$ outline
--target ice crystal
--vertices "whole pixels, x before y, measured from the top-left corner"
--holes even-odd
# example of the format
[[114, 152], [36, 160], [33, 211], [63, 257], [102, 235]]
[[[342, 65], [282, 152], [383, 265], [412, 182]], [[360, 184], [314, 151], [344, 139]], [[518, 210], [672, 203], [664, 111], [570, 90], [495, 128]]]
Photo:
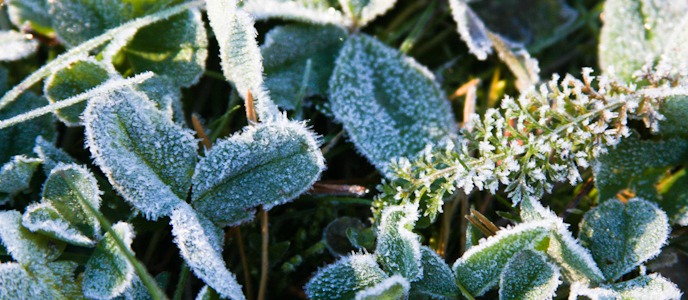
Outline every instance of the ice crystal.
[[449, 105], [431, 73], [417, 62], [371, 37], [363, 34], [359, 34], [350, 37], [344, 45], [336, 62], [334, 71], [329, 83], [331, 107], [336, 119], [342, 123], [359, 151], [387, 176], [392, 177], [391, 161], [396, 158], [412, 158], [429, 144], [436, 144], [442, 139], [452, 135], [455, 131], [455, 123]]
[[197, 159], [197, 143], [191, 132], [175, 124], [163, 113], [156, 109], [154, 105], [144, 94], [125, 88], [91, 100], [84, 114], [87, 142], [96, 163], [107, 176], [113, 186], [124, 198], [149, 218], [156, 219], [161, 216], [169, 215], [174, 207], [186, 198], [191, 184], [191, 178]]
[[523, 250], [511, 258], [505, 267], [500, 277], [499, 291], [500, 299], [529, 299], [533, 300], [548, 299], [552, 299], [561, 281], [559, 279], [560, 275], [557, 267], [551, 263], [541, 254], [535, 251], [529, 250]]
[[[132, 283], [134, 275], [134, 267], [127, 259], [124, 253], [118, 246], [111, 232], [107, 232], [100, 241], [85, 266], [83, 284], [83, 292], [86, 297], [97, 299], [110, 299], [123, 293]], [[131, 251], [131, 244], [134, 238], [134, 231], [130, 224], [120, 222], [112, 226], [113, 232], [123, 241], [127, 248]]]
[[11, 31], [0, 31], [0, 61], [15, 61], [32, 55], [38, 49], [38, 42], [32, 39], [31, 35], [23, 34], [21, 32]]
[[8, 262], [0, 264], [0, 299], [50, 299], [57, 296], [44, 286], [35, 278], [31, 276], [23, 266], [17, 263]]
[[372, 254], [355, 254], [343, 258], [332, 264], [318, 271], [308, 283], [305, 287], [306, 295], [312, 300], [325, 299], [335, 300], [342, 299], [353, 299], [359, 291], [373, 286], [383, 281], [388, 277], [383, 270], [379, 267]]

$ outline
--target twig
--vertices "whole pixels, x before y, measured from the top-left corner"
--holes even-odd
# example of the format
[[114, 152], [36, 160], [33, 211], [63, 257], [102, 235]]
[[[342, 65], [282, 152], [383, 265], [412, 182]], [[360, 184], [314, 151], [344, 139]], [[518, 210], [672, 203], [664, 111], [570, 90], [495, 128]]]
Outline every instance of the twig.
[[258, 300], [265, 300], [267, 286], [268, 272], [269, 263], [268, 250], [268, 245], [269, 241], [268, 237], [268, 212], [262, 207], [260, 208], [261, 222], [262, 248], [262, 255], [261, 276], [259, 289]]
[[317, 182], [316, 181], [308, 192], [308, 193], [312, 194], [323, 195], [351, 196], [357, 197], [361, 197], [367, 194], [369, 191], [366, 187], [358, 185], [332, 184]]

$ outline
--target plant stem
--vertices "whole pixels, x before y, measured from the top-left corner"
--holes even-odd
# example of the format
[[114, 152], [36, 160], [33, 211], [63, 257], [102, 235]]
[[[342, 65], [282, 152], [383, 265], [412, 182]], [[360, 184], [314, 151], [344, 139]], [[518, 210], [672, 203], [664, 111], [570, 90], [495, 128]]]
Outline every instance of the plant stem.
[[467, 290], [458, 280], [455, 280], [456, 283], [459, 289], [464, 297], [470, 300], [475, 300], [475, 299]]
[[260, 209], [261, 219], [262, 250], [262, 255], [261, 276], [259, 289], [258, 300], [265, 300], [267, 286], [268, 272], [269, 263], [268, 250], [269, 237], [268, 226], [268, 212], [261, 207]]
[[247, 259], [243, 242], [243, 236], [242, 238], [240, 227], [236, 227], [235, 234], [239, 249], [239, 252], [241, 260], [245, 281], [245, 285], [247, 300], [251, 300], [255, 299], [253, 293], [250, 272], [248, 265]]
[[186, 263], [183, 263], [181, 269], [178, 282], [177, 283], [175, 290], [174, 297], [173, 295], [173, 300], [181, 300], [187, 284], [190, 273], [190, 269]]

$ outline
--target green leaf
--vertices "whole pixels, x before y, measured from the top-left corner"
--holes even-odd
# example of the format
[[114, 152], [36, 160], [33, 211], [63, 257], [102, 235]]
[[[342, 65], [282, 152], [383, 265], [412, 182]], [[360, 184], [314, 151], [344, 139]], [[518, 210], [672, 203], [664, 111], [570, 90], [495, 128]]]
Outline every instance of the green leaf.
[[264, 85], [262, 56], [256, 40], [257, 33], [254, 27], [254, 21], [247, 13], [236, 8], [236, 1], [208, 0], [207, 5], [208, 17], [220, 47], [221, 65], [225, 78], [234, 84], [237, 92], [242, 98], [247, 99], [247, 94], [251, 94], [255, 100], [255, 109], [258, 116], [262, 121], [269, 121], [279, 117], [279, 112], [276, 105], [272, 101]]
[[412, 282], [417, 280], [422, 275], [421, 254], [419, 236], [411, 231], [418, 218], [417, 206], [411, 205], [406, 205], [402, 206], [390, 206], [383, 211], [380, 224], [378, 227], [378, 233], [377, 246], [375, 252], [375, 256], [377, 260], [389, 275], [399, 274], [405, 278]]
[[[135, 272], [133, 265], [127, 259], [125, 254], [119, 249], [113, 236], [109, 231], [97, 245], [92, 255], [86, 264], [84, 273], [83, 292], [86, 297], [101, 299], [109, 299], [118, 296], [131, 286]], [[120, 222], [112, 226], [113, 230], [117, 235], [125, 244], [130, 251], [134, 235], [134, 231], [130, 224]]]
[[358, 292], [365, 289], [373, 286], [388, 278], [384, 271], [379, 267], [372, 254], [354, 254], [343, 258], [332, 264], [318, 271], [305, 286], [306, 295], [312, 300], [325, 299], [333, 300], [342, 299], [353, 299]]
[[394, 275], [373, 286], [359, 292], [355, 295], [357, 300], [392, 300], [407, 299], [410, 287], [408, 280], [400, 275]]
[[383, 14], [392, 8], [396, 2], [396, 0], [339, 0], [340, 3], [346, 15], [353, 20], [354, 24], [360, 27], [364, 26], [377, 17]]
[[192, 133], [173, 123], [168, 116], [158, 110], [144, 94], [125, 88], [91, 100], [84, 114], [87, 142], [96, 163], [105, 173], [115, 189], [129, 202], [149, 218], [156, 219], [161, 216], [169, 215], [174, 207], [186, 198], [191, 184], [191, 178], [197, 159], [197, 143]]
[[406, 157], [411, 158], [424, 149], [426, 145], [435, 143], [442, 139], [452, 135], [456, 130], [451, 108], [429, 70], [399, 52], [364, 34], [359, 34], [349, 38], [342, 49], [336, 62], [330, 84], [330, 97], [332, 110], [336, 118], [341, 122], [360, 152], [387, 176], [391, 176], [390, 163], [394, 158]]
[[[42, 159], [30, 158], [23, 155], [19, 155], [13, 157], [10, 161], [4, 164], [0, 169], [0, 205], [11, 199], [12, 196], [17, 194], [22, 191], [28, 189], [30, 184], [31, 179], [37, 168], [42, 163]], [[7, 194], [6, 198], [2, 200], [2, 194]]]
[[682, 293], [676, 285], [658, 274], [652, 274], [648, 275], [642, 275], [631, 280], [609, 285], [605, 285], [595, 288], [591, 288], [575, 282], [571, 287], [569, 299], [578, 299], [581, 295], [594, 300], [621, 299], [642, 299], [665, 300], [672, 300], [681, 299]]
[[266, 34], [265, 42], [261, 47], [261, 52], [263, 57], [266, 76], [265, 84], [276, 104], [285, 109], [292, 110], [299, 106], [299, 97], [303, 98], [315, 95], [326, 95], [329, 79], [334, 68], [334, 62], [347, 36], [346, 31], [340, 27], [332, 26], [300, 25], [288, 25], [275, 27]]
[[[31, 154], [34, 146], [36, 137], [41, 136], [47, 140], [52, 140], [56, 135], [52, 116], [46, 115], [25, 122], [20, 126], [16, 126], [0, 129], [0, 163], [4, 163], [10, 160], [10, 158], [16, 155], [26, 154], [27, 155]], [[0, 120], [5, 120], [16, 116], [36, 108], [44, 106], [47, 102], [45, 98], [37, 96], [30, 92], [26, 92], [19, 97], [16, 102], [11, 103], [6, 107], [0, 109]], [[0, 83], [0, 94], [4, 94], [5, 90], [1, 87], [5, 82]], [[2, 74], [4, 69], [0, 69], [0, 82], [3, 78]]]
[[7, 5], [9, 17], [12, 23], [18, 28], [23, 28], [27, 25], [31, 26], [32, 29], [39, 33], [46, 35], [50, 34], [52, 32], [51, 25], [51, 18], [49, 12], [49, 7], [48, 0], [6, 0], [5, 3]]
[[32, 36], [11, 30], [9, 31], [0, 31], [0, 61], [16, 61], [27, 57], [35, 53], [38, 47], [38, 42], [30, 38]]
[[85, 299], [82, 290], [82, 283], [83, 277], [79, 276], [76, 278], [75, 274], [79, 265], [78, 263], [72, 261], [68, 261], [57, 261], [48, 263], [47, 267], [51, 272], [47, 272], [45, 273], [51, 275], [49, 279], [57, 291], [69, 299]]
[[46, 141], [42, 136], [36, 137], [35, 146], [33, 151], [39, 158], [43, 160], [43, 170], [47, 177], [49, 176], [52, 169], [56, 167], [58, 163], [70, 164], [76, 162], [72, 157], [61, 149], [55, 147], [53, 143]]
[[45, 264], [54, 260], [62, 254], [65, 244], [57, 241], [51, 240], [41, 235], [33, 233], [21, 226], [21, 214], [16, 211], [0, 211], [0, 239], [9, 253], [15, 261], [24, 266], [35, 263], [38, 264]]
[[0, 264], [0, 299], [51, 299], [56, 296], [49, 290], [38, 282], [38, 280], [30, 275], [23, 266], [17, 263], [8, 262]]
[[185, 123], [185, 118], [181, 101], [181, 89], [168, 77], [161, 75], [157, 75], [136, 86], [135, 89], [146, 94], [150, 100], [154, 102], [157, 108], [165, 114], [176, 123], [181, 125]]
[[[49, 101], [53, 103], [73, 97], [97, 86], [103, 83], [109, 79], [111, 75], [106, 66], [92, 58], [88, 58], [76, 61], [52, 74], [47, 80], [44, 87], [44, 93]], [[81, 116], [86, 106], [86, 101], [56, 112], [57, 117], [68, 126], [81, 126]]]
[[658, 203], [662, 210], [666, 212], [671, 222], [683, 226], [688, 226], [688, 178], [685, 168], [677, 173], [668, 178], [659, 185], [658, 189], [661, 194], [661, 198]]
[[43, 187], [43, 201], [39, 204], [34, 204], [28, 207], [23, 217], [23, 225], [31, 231], [41, 233], [74, 245], [85, 246], [92, 246], [100, 237], [100, 224], [96, 216], [90, 212], [89, 207], [99, 209], [101, 204], [100, 193], [95, 177], [85, 168], [74, 164], [69, 165], [59, 164], [51, 172]]
[[535, 300], [546, 299], [552, 299], [555, 294], [557, 288], [561, 282], [559, 272], [556, 266], [548, 262], [544, 256], [538, 252], [530, 250], [524, 250], [512, 257], [506, 265], [503, 272], [500, 277], [500, 286], [499, 293], [500, 299], [531, 299]]
[[273, 18], [316, 24], [332, 24], [342, 26], [349, 26], [352, 22], [342, 14], [342, 12], [336, 9], [336, 5], [337, 1], [333, 0], [244, 0], [242, 8], [257, 20], [261, 20]]
[[268, 210], [293, 199], [307, 190], [318, 178], [324, 167], [323, 158], [313, 134], [300, 123], [283, 120], [274, 122], [258, 124], [248, 128], [243, 132], [218, 142], [197, 165], [193, 180], [194, 187], [192, 198], [192, 206], [217, 224], [224, 225], [236, 224], [252, 219], [255, 208], [261, 205]]
[[452, 272], [449, 267], [440, 256], [427, 246], [421, 246], [421, 260], [423, 273], [419, 279], [411, 284], [410, 298], [415, 299], [458, 299], [459, 291]]
[[179, 248], [182, 257], [193, 272], [204, 282], [224, 297], [235, 299], [244, 299], [241, 287], [237, 282], [235, 276], [227, 268], [221, 254], [222, 248], [220, 237], [222, 236], [221, 231], [208, 220], [200, 214], [195, 211], [186, 203], [182, 201], [172, 212], [171, 217], [172, 232], [175, 237], [174, 241]]
[[658, 208], [655, 204], [639, 198], [634, 198], [624, 204], [617, 200], [610, 200], [591, 210], [586, 213], [581, 224], [579, 238], [584, 246], [590, 250], [594, 258], [607, 280], [614, 281], [647, 260], [659, 254], [661, 248], [666, 241], [670, 230], [666, 214]]
[[[598, 162], [593, 168], [600, 200], [605, 201], [609, 199], [614, 199], [617, 193], [624, 189], [632, 189], [638, 197], [653, 200], [658, 199], [658, 193], [655, 185], [667, 167], [684, 162], [688, 156], [688, 141], [676, 138], [660, 141], [640, 140], [634, 136], [621, 141], [615, 148], [609, 149], [607, 153], [599, 157]], [[642, 160], [637, 158], [642, 156]]]
[[471, 295], [478, 296], [482, 295], [491, 288], [497, 284], [500, 276], [510, 258], [519, 252], [525, 249], [532, 249], [539, 243], [549, 235], [548, 221], [537, 221], [517, 225], [511, 228], [503, 229], [499, 230], [496, 235], [492, 236], [487, 239], [483, 239], [480, 244], [472, 247], [459, 259], [454, 263], [453, 270], [457, 280]]

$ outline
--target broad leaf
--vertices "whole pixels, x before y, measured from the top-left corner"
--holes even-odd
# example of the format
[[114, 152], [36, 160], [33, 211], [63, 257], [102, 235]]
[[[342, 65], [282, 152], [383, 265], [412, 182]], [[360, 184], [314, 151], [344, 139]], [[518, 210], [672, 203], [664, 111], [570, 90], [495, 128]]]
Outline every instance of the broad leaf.
[[268, 32], [265, 39], [265, 43], [261, 46], [261, 52], [264, 59], [266, 78], [265, 84], [276, 104], [285, 109], [292, 110], [298, 107], [303, 98], [315, 95], [326, 95], [329, 79], [334, 68], [334, 62], [347, 36], [346, 31], [341, 28], [334, 26], [297, 25], [286, 25], [277, 27]]
[[75, 276], [79, 264], [72, 261], [65, 260], [61, 261], [49, 262], [47, 266], [50, 272], [40, 272], [41, 274], [45, 274], [47, 278], [41, 278], [45, 281], [50, 281], [51, 288], [57, 292], [63, 295], [67, 298], [76, 300], [85, 299], [82, 289], [83, 276]]
[[353, 299], [358, 292], [365, 289], [373, 286], [383, 281], [388, 277], [383, 270], [379, 267], [372, 254], [353, 254], [338, 261], [318, 271], [311, 279], [305, 287], [306, 294], [309, 298], [314, 300], [323, 299], [335, 300], [340, 299]]
[[383, 211], [380, 224], [378, 227], [378, 233], [377, 246], [375, 252], [375, 257], [382, 267], [389, 275], [400, 274], [405, 278], [412, 282], [418, 280], [422, 273], [420, 242], [419, 237], [411, 231], [418, 218], [417, 206], [409, 205], [403, 206], [390, 206]]
[[0, 204], [3, 204], [11, 199], [12, 196], [29, 188], [30, 182], [33, 175], [38, 167], [42, 163], [42, 159], [29, 158], [23, 155], [13, 156], [11, 160], [0, 167]]
[[396, 2], [396, 0], [338, 0], [347, 16], [351, 19], [356, 26], [362, 27], [377, 17], [383, 14], [392, 8]]
[[136, 86], [135, 89], [146, 94], [150, 100], [154, 102], [157, 108], [165, 114], [176, 123], [180, 124], [184, 124], [185, 118], [181, 101], [181, 90], [174, 82], [167, 77], [162, 75], [158, 75], [151, 78]]
[[144, 94], [125, 88], [91, 100], [84, 114], [87, 142], [96, 163], [103, 171], [117, 191], [129, 202], [149, 218], [156, 219], [161, 216], [169, 215], [174, 207], [186, 198], [191, 184], [191, 178], [197, 159], [197, 143], [191, 132], [173, 123], [168, 116], [158, 110]]
[[373, 286], [361, 291], [356, 294], [356, 300], [390, 300], [407, 299], [410, 287], [410, 284], [407, 279], [399, 275], [394, 275]]
[[402, 157], [412, 158], [425, 147], [451, 135], [456, 130], [451, 109], [430, 71], [399, 52], [364, 34], [359, 34], [349, 38], [339, 54], [330, 83], [330, 97], [332, 110], [336, 118], [340, 121], [361, 153], [386, 175], [391, 176], [389, 165], [392, 159]]
[[244, 0], [242, 8], [258, 20], [273, 18], [311, 23], [316, 24], [333, 24], [343, 26], [347, 26], [351, 24], [351, 20], [345, 17], [340, 11], [335, 9], [333, 4], [337, 2], [333, 0]]
[[[52, 74], [47, 80], [44, 87], [44, 93], [50, 102], [53, 103], [73, 97], [97, 86], [109, 79], [111, 75], [104, 65], [91, 58], [80, 60], [74, 62], [68, 66]], [[86, 101], [73, 106], [59, 110], [56, 113], [59, 119], [69, 126], [81, 126], [81, 116], [86, 106]]]
[[254, 20], [245, 12], [236, 8], [236, 1], [207, 0], [208, 17], [220, 47], [221, 64], [224, 76], [233, 83], [239, 95], [245, 99], [250, 92], [255, 100], [255, 108], [259, 118], [264, 121], [268, 121], [278, 117], [279, 112], [276, 105], [272, 101], [264, 86], [262, 57], [256, 39], [257, 33], [254, 27]]
[[500, 277], [500, 284], [499, 293], [500, 299], [531, 299], [535, 300], [546, 299], [552, 299], [555, 294], [557, 288], [561, 282], [559, 279], [560, 275], [556, 266], [548, 262], [542, 254], [531, 250], [524, 250], [510, 259]]
[[[123, 293], [127, 288], [131, 286], [135, 272], [133, 265], [127, 259], [125, 254], [118, 246], [111, 232], [107, 232], [97, 245], [93, 253], [86, 264], [84, 273], [83, 292], [86, 297], [101, 299], [109, 299], [117, 296]], [[131, 246], [134, 236], [133, 228], [127, 223], [120, 222], [112, 226], [112, 229], [125, 244], [127, 248], [131, 251]]]
[[313, 135], [300, 123], [283, 120], [250, 127], [238, 134], [217, 143], [207, 155], [197, 164], [193, 179], [194, 188], [192, 198], [192, 206], [217, 224], [226, 225], [237, 224], [252, 218], [256, 207], [262, 205], [266, 210], [291, 200], [307, 190], [318, 178], [324, 167], [323, 158]]
[[7, 5], [9, 17], [12, 23], [19, 28], [24, 28], [25, 26], [29, 26], [34, 30], [42, 34], [49, 34], [52, 32], [51, 25], [51, 18], [49, 14], [49, 7], [48, 0], [6, 0], [5, 3]]
[[489, 289], [497, 284], [500, 276], [509, 259], [519, 252], [526, 249], [532, 249], [539, 243], [548, 236], [549, 232], [547, 229], [548, 223], [545, 221], [536, 221], [517, 225], [511, 228], [503, 229], [497, 232], [497, 234], [486, 239], [481, 240], [480, 244], [470, 248], [463, 256], [454, 263], [453, 270], [457, 281], [466, 288], [471, 295], [478, 296], [482, 295]]
[[421, 260], [423, 273], [419, 279], [411, 284], [410, 298], [415, 299], [458, 299], [459, 291], [455, 281], [453, 273], [449, 267], [440, 256], [427, 246], [421, 246]]
[[583, 245], [589, 249], [598, 265], [608, 280], [614, 281], [647, 260], [657, 255], [668, 237], [669, 231], [668, 220], [666, 214], [650, 202], [639, 198], [634, 198], [624, 204], [617, 200], [610, 200], [591, 210], [586, 213], [582, 222], [579, 237]]
[[15, 211], [0, 211], [0, 239], [9, 253], [15, 261], [24, 266], [35, 263], [40, 264], [45, 264], [54, 260], [59, 257], [64, 248], [65, 244], [57, 241], [51, 240], [44, 236], [37, 234], [31, 232], [21, 225], [21, 216], [19, 212]]
[[83, 246], [92, 246], [100, 237], [100, 224], [96, 216], [91, 212], [91, 208], [98, 210], [101, 202], [99, 189], [95, 177], [85, 168], [74, 164], [70, 165], [59, 164], [51, 172], [43, 187], [43, 202], [29, 206], [23, 217], [23, 225], [32, 231], [41, 233], [72, 244]]
[[67, 164], [75, 163], [74, 159], [61, 149], [55, 147], [51, 142], [47, 141], [40, 136], [36, 138], [35, 146], [32, 151], [43, 161], [43, 170], [48, 177], [53, 168], [56, 167], [58, 163], [62, 163]]
[[631, 280], [609, 285], [602, 285], [601, 287], [591, 288], [579, 283], [574, 283], [571, 287], [569, 299], [580, 299], [580, 296], [585, 296], [585, 299], [600, 300], [623, 299], [642, 299], [665, 300], [674, 300], [681, 299], [682, 294], [676, 285], [658, 274], [651, 274], [637, 277]]
[[182, 257], [193, 272], [197, 276], [221, 295], [228, 298], [239, 300], [244, 298], [241, 287], [237, 282], [235, 276], [227, 268], [221, 254], [222, 249], [221, 242], [218, 236], [217, 228], [209, 221], [195, 211], [186, 203], [182, 201], [172, 212], [171, 217], [172, 232], [175, 237], [174, 241], [179, 248]]
[[55, 297], [49, 289], [40, 284], [38, 280], [30, 275], [23, 266], [17, 263], [8, 262], [0, 264], [0, 299], [51, 299]]
[[11, 31], [0, 31], [0, 61], [13, 61], [28, 57], [34, 53], [38, 47], [38, 42], [30, 38], [30, 35], [22, 34], [21, 32]]

